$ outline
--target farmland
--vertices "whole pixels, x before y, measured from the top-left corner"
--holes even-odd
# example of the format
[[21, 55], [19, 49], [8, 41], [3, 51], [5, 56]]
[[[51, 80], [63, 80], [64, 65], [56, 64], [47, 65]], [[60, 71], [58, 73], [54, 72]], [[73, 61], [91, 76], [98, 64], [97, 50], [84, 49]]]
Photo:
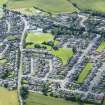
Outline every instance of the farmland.
[[8, 91], [7, 89], [0, 87], [0, 105], [19, 105], [18, 101], [17, 92], [15, 91]]
[[[79, 105], [79, 103], [70, 101], [66, 101], [62, 99], [52, 97], [48, 96], [45, 96], [40, 94], [34, 93], [30, 93], [27, 99], [26, 100], [26, 105], [49, 105], [50, 102], [50, 105]], [[92, 104], [83, 104], [86, 105], [94, 105]], [[46, 102], [46, 100], [47, 100], [47, 101]]]
[[87, 63], [85, 67], [82, 71], [81, 74], [80, 74], [77, 82], [79, 83], [83, 83], [85, 79], [91, 70], [93, 66], [91, 63]]
[[23, 1], [9, 0], [7, 4], [8, 7], [12, 9], [12, 8], [16, 8], [14, 9], [19, 8], [25, 8], [36, 7], [48, 12], [56, 13], [67, 12], [72, 12], [70, 13], [77, 11], [79, 11], [71, 4], [67, 2], [69, 1], [63, 0], [56, 0], [58, 1], [54, 0], [25, 0], [25, 4], [24, 1], [24, 0]]
[[[53, 98], [51, 97], [38, 94], [30, 93], [29, 96], [29, 98], [27, 98], [26, 103], [26, 105], [49, 105], [50, 102], [50, 105], [79, 105], [77, 103], [69, 101], [66, 101], [61, 99]], [[47, 100], [47, 101], [46, 102], [46, 100]]]
[[85, 10], [91, 10], [101, 12], [105, 12], [105, 0], [70, 0], [77, 5], [80, 9]]

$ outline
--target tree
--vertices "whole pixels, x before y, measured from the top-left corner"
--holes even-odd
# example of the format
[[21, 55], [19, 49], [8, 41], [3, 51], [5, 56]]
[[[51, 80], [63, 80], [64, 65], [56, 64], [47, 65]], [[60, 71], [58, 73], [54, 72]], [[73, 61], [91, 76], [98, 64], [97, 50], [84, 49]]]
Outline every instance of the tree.
[[48, 92], [48, 85], [47, 84], [43, 84], [42, 89], [43, 87], [42, 91], [43, 95], [47, 96]]
[[22, 88], [21, 86], [20, 93], [22, 98], [25, 99], [27, 98], [28, 94], [29, 94], [28, 89], [27, 87], [23, 86]]

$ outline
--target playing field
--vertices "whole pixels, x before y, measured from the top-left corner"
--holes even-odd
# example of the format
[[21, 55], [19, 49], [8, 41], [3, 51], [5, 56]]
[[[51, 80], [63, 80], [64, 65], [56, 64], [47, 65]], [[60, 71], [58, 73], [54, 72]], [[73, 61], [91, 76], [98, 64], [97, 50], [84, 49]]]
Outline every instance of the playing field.
[[96, 11], [101, 12], [105, 12], [105, 0], [70, 0], [74, 3], [78, 5], [77, 6], [83, 10], [89, 10], [87, 9]]
[[70, 12], [71, 13], [75, 11], [78, 11], [72, 4], [65, 0], [8, 0], [7, 6], [9, 7], [7, 8], [13, 8], [11, 9], [15, 8], [13, 9], [20, 8], [27, 8], [36, 7], [48, 12], [55, 13], [66, 12]]
[[40, 44], [39, 43], [41, 44], [43, 42], [53, 41], [53, 37], [54, 38], [50, 33], [29, 33], [26, 39], [26, 42], [31, 42]]
[[0, 105], [19, 105], [17, 94], [17, 92], [15, 91], [8, 91], [7, 89], [0, 87]]
[[78, 79], [77, 82], [78, 83], [83, 83], [86, 78], [91, 70], [92, 70], [93, 65], [91, 64], [93, 63], [87, 63], [86, 65], [80, 74]]
[[102, 52], [105, 48], [105, 41], [102, 41], [99, 46], [96, 50], [98, 52]]

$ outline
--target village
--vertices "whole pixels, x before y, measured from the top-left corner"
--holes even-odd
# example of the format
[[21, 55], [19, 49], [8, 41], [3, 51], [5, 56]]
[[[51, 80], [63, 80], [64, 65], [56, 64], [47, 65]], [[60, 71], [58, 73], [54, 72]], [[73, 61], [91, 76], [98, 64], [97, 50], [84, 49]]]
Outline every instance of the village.
[[[0, 20], [0, 78], [0, 85], [7, 88], [11, 90], [18, 88], [19, 89], [22, 87], [27, 87], [28, 90], [34, 92], [42, 93], [46, 95], [50, 94], [51, 96], [63, 98], [69, 100], [69, 99], [73, 100], [73, 99], [77, 98], [82, 101], [96, 103], [102, 103], [104, 98], [105, 76], [105, 47], [100, 51], [98, 47], [100, 46], [101, 42], [105, 41], [105, 27], [104, 29], [105, 23], [105, 17], [97, 16], [93, 16], [92, 14], [86, 13], [61, 14], [57, 15], [46, 15], [42, 12], [38, 12], [35, 16], [27, 16], [22, 14], [18, 12], [12, 11], [5, 9], [4, 12], [4, 16]], [[44, 40], [40, 41], [36, 40], [36, 42], [28, 39], [32, 35], [36, 37], [37, 39], [38, 35]], [[45, 33], [50, 34], [51, 40], [50, 38], [47, 40], [43, 38]], [[59, 56], [57, 51], [60, 51], [61, 49], [60, 56]], [[67, 58], [61, 57], [67, 54]], [[85, 74], [83, 73], [85, 70]]]

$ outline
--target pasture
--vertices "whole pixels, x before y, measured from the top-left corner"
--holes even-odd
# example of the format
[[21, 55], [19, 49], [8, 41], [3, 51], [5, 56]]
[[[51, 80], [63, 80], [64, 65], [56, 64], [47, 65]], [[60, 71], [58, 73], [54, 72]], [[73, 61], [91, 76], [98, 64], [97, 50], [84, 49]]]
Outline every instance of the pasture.
[[71, 1], [77, 5], [80, 9], [85, 10], [91, 10], [101, 12], [105, 12], [105, 0], [69, 0]]
[[69, 13], [67, 12], [71, 13], [79, 10], [75, 8], [72, 4], [65, 0], [8, 0], [7, 5], [8, 8], [12, 9], [27, 8], [36, 7], [47, 12], [56, 13], [66, 12]]

